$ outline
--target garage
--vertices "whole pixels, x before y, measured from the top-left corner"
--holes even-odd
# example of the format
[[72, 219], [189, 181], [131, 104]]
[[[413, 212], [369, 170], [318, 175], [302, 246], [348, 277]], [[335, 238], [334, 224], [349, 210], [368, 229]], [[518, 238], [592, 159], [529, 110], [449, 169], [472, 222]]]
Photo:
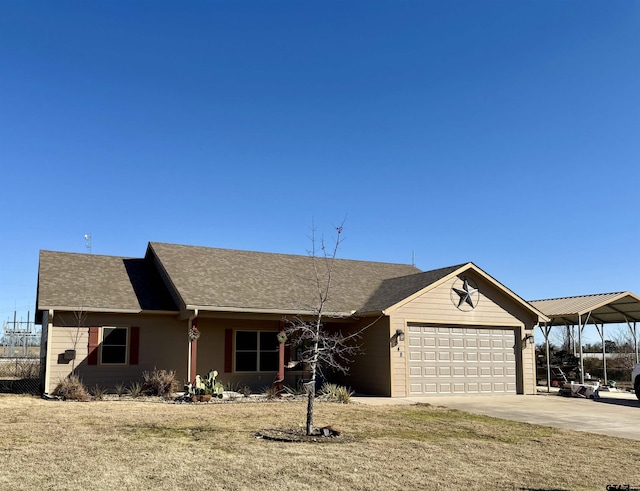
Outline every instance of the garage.
[[515, 328], [471, 326], [407, 324], [408, 337], [409, 396], [444, 394], [515, 394], [517, 390], [517, 381]]

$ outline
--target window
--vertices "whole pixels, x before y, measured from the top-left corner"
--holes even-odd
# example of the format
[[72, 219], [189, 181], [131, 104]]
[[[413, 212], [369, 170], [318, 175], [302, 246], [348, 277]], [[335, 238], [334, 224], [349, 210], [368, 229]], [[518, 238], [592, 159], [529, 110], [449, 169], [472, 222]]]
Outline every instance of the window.
[[235, 370], [239, 372], [266, 372], [278, 370], [279, 350], [279, 343], [277, 339], [277, 332], [273, 331], [236, 331], [235, 358]]
[[101, 364], [127, 364], [127, 349], [128, 329], [125, 327], [102, 327], [102, 333], [101, 356]]

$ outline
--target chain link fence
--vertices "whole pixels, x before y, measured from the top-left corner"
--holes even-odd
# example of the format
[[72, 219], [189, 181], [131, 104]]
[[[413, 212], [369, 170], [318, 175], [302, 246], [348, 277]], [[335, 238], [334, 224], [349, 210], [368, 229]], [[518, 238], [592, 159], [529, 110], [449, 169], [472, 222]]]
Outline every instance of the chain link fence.
[[15, 393], [40, 394], [40, 359], [33, 357], [0, 357], [0, 393]]

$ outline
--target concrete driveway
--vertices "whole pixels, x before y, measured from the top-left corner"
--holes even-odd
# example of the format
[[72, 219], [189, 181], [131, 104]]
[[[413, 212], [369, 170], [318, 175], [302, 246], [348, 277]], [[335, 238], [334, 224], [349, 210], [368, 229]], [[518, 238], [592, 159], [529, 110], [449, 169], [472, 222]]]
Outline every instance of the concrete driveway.
[[447, 396], [399, 398], [357, 397], [351, 399], [359, 403], [376, 405], [389, 404], [413, 404], [421, 402], [504, 419], [625, 438], [640, 440], [640, 402], [633, 393], [621, 392], [609, 392], [601, 391], [599, 399], [593, 400], [558, 396], [557, 393], [531, 395]]

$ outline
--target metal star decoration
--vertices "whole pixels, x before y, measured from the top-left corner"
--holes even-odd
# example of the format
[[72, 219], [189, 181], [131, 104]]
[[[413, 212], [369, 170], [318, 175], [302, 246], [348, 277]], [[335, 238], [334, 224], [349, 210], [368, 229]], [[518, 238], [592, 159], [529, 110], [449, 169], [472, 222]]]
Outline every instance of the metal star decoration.
[[464, 303], [468, 304], [473, 310], [475, 306], [473, 302], [472, 296], [478, 292], [478, 289], [470, 286], [467, 279], [465, 277], [463, 280], [463, 285], [462, 290], [454, 287], [452, 288], [459, 297], [458, 308]]

